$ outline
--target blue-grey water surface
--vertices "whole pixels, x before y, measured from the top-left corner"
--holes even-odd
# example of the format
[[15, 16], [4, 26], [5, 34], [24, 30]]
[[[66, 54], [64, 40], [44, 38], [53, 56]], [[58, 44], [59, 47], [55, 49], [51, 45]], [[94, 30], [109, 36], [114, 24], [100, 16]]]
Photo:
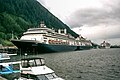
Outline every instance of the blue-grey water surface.
[[47, 66], [51, 68], [55, 71], [57, 75], [65, 79], [66, 80], [120, 80], [120, 48], [116, 49], [94, 49], [90, 50], [76, 51], [68, 52], [54, 53], [42, 54], [36, 55], [32, 55], [35, 56], [45, 58], [46, 64]]

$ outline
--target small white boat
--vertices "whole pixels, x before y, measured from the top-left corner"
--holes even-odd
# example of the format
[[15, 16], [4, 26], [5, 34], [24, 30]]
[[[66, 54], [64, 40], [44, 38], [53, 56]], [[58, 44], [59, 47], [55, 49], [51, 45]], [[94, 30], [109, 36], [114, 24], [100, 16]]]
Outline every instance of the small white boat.
[[43, 58], [27, 58], [25, 59], [21, 59], [21, 63], [20, 67], [21, 73], [21, 77], [17, 80], [65, 80], [57, 76], [53, 70], [46, 66]]

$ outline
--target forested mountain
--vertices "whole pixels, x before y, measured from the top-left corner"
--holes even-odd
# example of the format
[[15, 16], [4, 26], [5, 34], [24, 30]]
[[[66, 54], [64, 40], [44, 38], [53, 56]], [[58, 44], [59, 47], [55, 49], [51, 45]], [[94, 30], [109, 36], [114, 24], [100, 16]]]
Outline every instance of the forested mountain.
[[77, 36], [79, 36], [75, 33], [65, 24], [52, 14], [36, 0], [0, 0], [0, 40], [2, 44], [4, 40], [10, 40], [12, 33], [16, 36], [19, 37], [21, 36], [24, 31], [25, 31], [30, 27], [34, 27], [38, 25], [39, 25], [40, 21], [45, 21], [43, 22], [47, 25], [45, 26], [56, 29], [62, 29], [66, 28], [70, 34], [76, 37]]

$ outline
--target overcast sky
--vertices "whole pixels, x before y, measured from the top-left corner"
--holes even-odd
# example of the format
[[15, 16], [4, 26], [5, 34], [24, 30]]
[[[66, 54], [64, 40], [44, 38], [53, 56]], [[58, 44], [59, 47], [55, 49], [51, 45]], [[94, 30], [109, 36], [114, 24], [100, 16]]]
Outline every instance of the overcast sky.
[[104, 40], [111, 43], [112, 44], [119, 44], [120, 46], [120, 0], [39, 0], [40, 4], [41, 3], [52, 13], [66, 24], [73, 30], [77, 33], [82, 35], [82, 36], [95, 42], [99, 44]]

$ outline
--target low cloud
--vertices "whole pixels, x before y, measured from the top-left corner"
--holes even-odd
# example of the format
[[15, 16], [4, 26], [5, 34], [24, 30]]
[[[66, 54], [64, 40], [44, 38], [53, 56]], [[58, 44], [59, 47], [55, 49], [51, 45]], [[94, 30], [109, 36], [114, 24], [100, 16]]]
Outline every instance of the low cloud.
[[105, 24], [105, 25], [109, 24], [113, 25], [111, 24], [119, 24], [120, 18], [120, 14], [119, 13], [120, 9], [119, 11], [117, 10], [108, 11], [99, 9], [86, 9], [82, 10], [79, 10], [73, 13], [68, 19], [68, 21], [66, 21], [70, 26], [74, 27], [78, 27], [79, 24], [80, 26], [83, 25], [88, 25], [92, 26], [101, 24]]
[[70, 25], [72, 29], [78, 33], [79, 34], [81, 34], [90, 39], [105, 39], [120, 38], [120, 1], [118, 0], [114, 0], [116, 1], [115, 3], [113, 2], [106, 4], [108, 3], [104, 3], [105, 7], [100, 9], [90, 8], [82, 9], [78, 10], [72, 14], [71, 15], [67, 20], [66, 23]]

